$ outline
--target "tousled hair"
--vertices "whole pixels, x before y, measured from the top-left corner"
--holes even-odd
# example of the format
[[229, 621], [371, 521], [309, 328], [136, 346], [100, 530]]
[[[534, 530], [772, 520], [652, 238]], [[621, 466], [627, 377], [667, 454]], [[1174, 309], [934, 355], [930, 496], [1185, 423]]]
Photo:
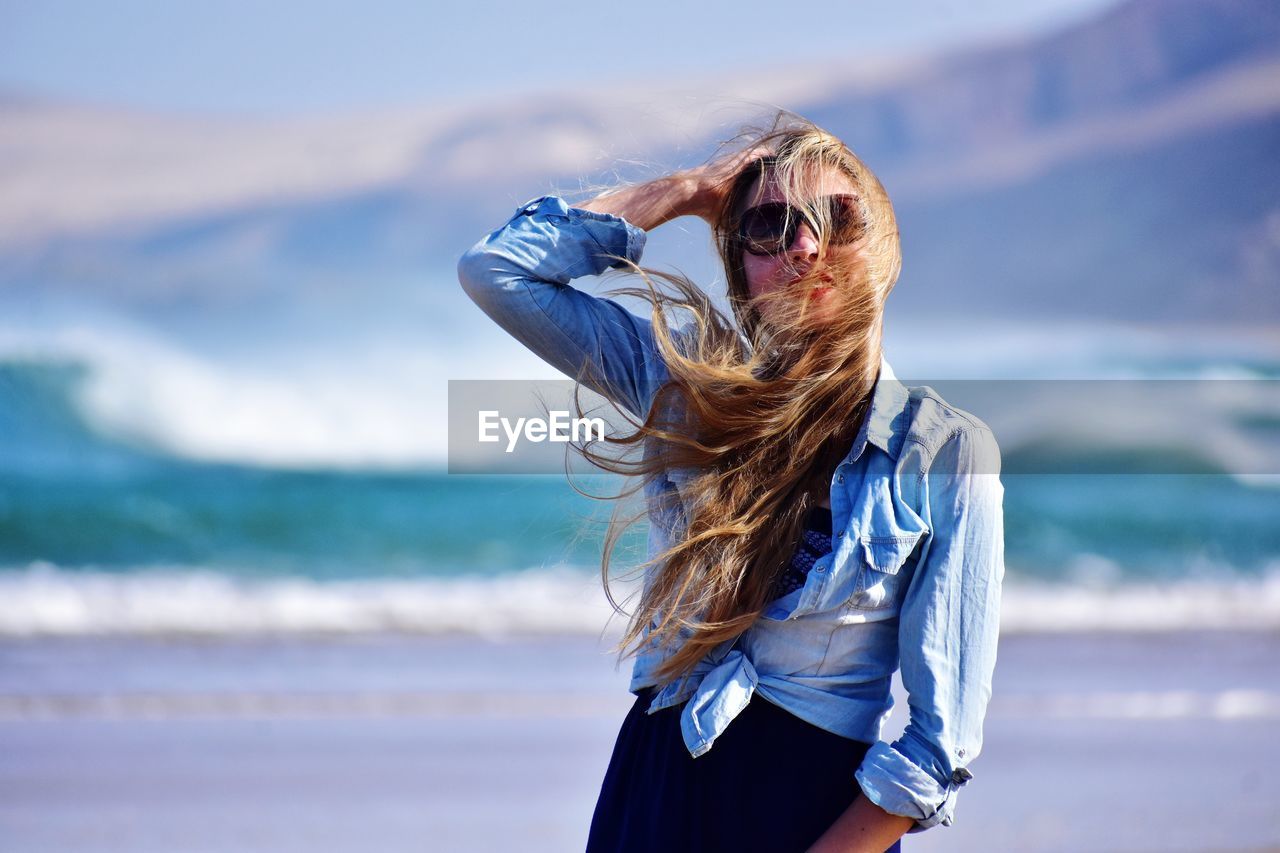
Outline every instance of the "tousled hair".
[[[709, 651], [746, 631], [763, 611], [798, 542], [807, 512], [827, 495], [831, 477], [866, 418], [880, 363], [884, 303], [900, 274], [901, 260], [898, 230], [890, 201], [880, 181], [843, 142], [800, 116], [782, 112], [765, 128], [748, 128], [722, 147], [744, 151], [746, 165], [730, 177], [711, 231], [724, 268], [732, 319], [716, 308], [704, 292], [683, 276], [627, 264], [641, 286], [615, 289], [610, 294], [639, 297], [651, 303], [655, 341], [669, 373], [641, 422], [627, 417], [635, 431], [604, 438], [622, 451], [644, 449], [640, 459], [599, 452], [590, 444], [573, 448], [601, 470], [638, 478], [633, 486], [614, 497], [622, 499], [670, 471], [684, 471], [678, 496], [653, 495], [658, 504], [675, 499], [679, 522], [666, 549], [636, 567], [645, 576], [640, 598], [617, 649], [621, 659], [651, 645], [663, 653], [655, 676], [662, 685], [687, 676]], [[853, 244], [830, 246], [830, 224], [811, 208], [810, 225], [821, 248], [818, 261], [793, 284], [753, 299], [748, 287], [737, 226], [741, 214], [768, 178], [782, 191], [788, 203], [801, 207], [813, 178], [836, 172], [851, 181], [862, 223]], [[613, 608], [625, 614], [609, 587], [611, 555], [627, 527], [648, 513], [673, 507], [651, 505], [635, 516], [623, 517], [618, 499], [605, 536], [600, 573]], [[822, 324], [811, 322], [810, 300], [794, 296], [821, 281], [824, 275], [835, 280], [835, 316]], [[674, 318], [682, 313], [691, 319], [676, 330]]]

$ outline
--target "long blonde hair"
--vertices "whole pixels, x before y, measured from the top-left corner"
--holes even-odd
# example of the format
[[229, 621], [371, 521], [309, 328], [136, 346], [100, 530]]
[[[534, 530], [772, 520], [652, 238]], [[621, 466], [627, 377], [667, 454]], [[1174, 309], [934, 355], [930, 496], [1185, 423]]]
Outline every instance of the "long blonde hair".
[[[891, 204], [881, 182], [841, 140], [796, 115], [781, 112], [768, 128], [746, 130], [732, 142], [745, 152], [763, 151], [731, 178], [712, 231], [725, 271], [733, 322], [713, 306], [707, 295], [685, 277], [630, 265], [643, 285], [610, 292], [644, 298], [651, 304], [655, 340], [670, 375], [634, 432], [605, 439], [624, 449], [645, 448], [642, 459], [626, 459], [585, 446], [576, 449], [602, 470], [641, 478], [641, 482], [617, 497], [632, 494], [650, 480], [674, 469], [692, 469], [680, 503], [684, 522], [667, 549], [638, 566], [645, 575], [644, 590], [617, 649], [624, 658], [650, 643], [665, 653], [654, 675], [664, 684], [687, 675], [708, 651], [746, 631], [761, 614], [799, 539], [806, 513], [826, 495], [834, 469], [848, 451], [868, 411], [880, 361], [883, 308], [901, 268], [899, 236]], [[793, 286], [753, 300], [748, 288], [737, 221], [756, 183], [772, 177], [793, 205], [801, 206], [800, 183], [813, 168], [837, 170], [853, 183], [862, 223], [850, 261], [833, 260], [828, 253]], [[824, 273], [836, 277], [838, 314], [820, 327], [806, 324], [809, 299], [795, 299], [795, 287], [808, 287]], [[645, 514], [621, 518], [618, 500], [605, 537], [600, 573], [611, 604], [624, 614], [608, 587], [611, 555], [626, 528]], [[814, 231], [824, 246], [831, 230], [815, 211]], [[671, 331], [677, 312], [693, 318], [678, 334]]]

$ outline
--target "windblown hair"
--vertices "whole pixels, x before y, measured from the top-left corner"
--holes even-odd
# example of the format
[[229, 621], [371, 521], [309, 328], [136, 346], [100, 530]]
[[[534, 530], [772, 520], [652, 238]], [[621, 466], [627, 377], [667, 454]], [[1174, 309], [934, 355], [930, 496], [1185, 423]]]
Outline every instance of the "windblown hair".
[[[743, 151], [745, 166], [730, 178], [712, 233], [726, 274], [731, 321], [686, 277], [630, 265], [644, 286], [612, 290], [611, 294], [641, 297], [651, 304], [655, 340], [669, 372], [642, 424], [628, 417], [636, 432], [607, 438], [607, 443], [644, 451], [642, 459], [625, 459], [586, 447], [574, 448], [600, 469], [641, 479], [623, 498], [664, 473], [683, 469], [691, 476], [681, 484], [679, 523], [668, 548], [641, 564], [644, 590], [617, 650], [623, 658], [648, 645], [664, 650], [656, 676], [663, 685], [687, 676], [707, 652], [745, 632], [762, 613], [797, 544], [806, 513], [827, 494], [835, 468], [849, 450], [868, 411], [880, 363], [884, 302], [899, 276], [901, 259], [898, 230], [890, 201], [878, 178], [839, 139], [800, 117], [783, 112], [767, 128], [746, 130], [728, 144]], [[821, 248], [820, 259], [794, 283], [753, 300], [748, 288], [737, 224], [767, 179], [775, 181], [790, 203], [804, 210], [815, 181], [833, 170], [851, 179], [862, 220], [854, 243], [828, 248], [830, 224], [815, 210], [810, 225]], [[810, 323], [811, 300], [797, 297], [824, 277], [834, 278], [837, 316], [826, 323]], [[621, 519], [617, 503], [606, 533], [601, 568], [606, 594], [616, 610], [625, 613], [609, 590], [610, 556], [626, 528], [645, 513]], [[673, 332], [672, 316], [684, 313], [693, 319]]]

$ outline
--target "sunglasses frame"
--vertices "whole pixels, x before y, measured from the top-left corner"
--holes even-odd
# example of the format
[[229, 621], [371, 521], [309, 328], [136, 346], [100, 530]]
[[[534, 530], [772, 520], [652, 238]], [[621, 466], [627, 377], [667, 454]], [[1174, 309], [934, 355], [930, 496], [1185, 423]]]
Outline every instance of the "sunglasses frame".
[[[784, 202], [768, 202], [746, 209], [738, 219], [733, 239], [740, 244], [747, 253], [759, 256], [772, 256], [788, 251], [795, 240], [801, 222], [806, 223], [814, 234], [819, 233], [815, 211], [812, 206], [806, 204], [803, 208]], [[833, 245], [846, 245], [856, 241], [863, 232], [861, 212], [855, 194], [841, 193], [822, 196], [815, 201], [827, 202], [832, 227], [828, 242]], [[781, 211], [776, 222], [770, 223], [774, 232], [781, 226], [781, 234], [768, 240], [760, 240], [743, 233], [750, 216], [766, 209]], [[850, 228], [850, 219], [856, 219], [856, 228]]]

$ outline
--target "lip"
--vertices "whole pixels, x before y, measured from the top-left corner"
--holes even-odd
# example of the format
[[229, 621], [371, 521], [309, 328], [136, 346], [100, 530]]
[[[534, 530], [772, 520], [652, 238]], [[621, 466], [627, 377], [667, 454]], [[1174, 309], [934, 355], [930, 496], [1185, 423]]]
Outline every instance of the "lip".
[[[806, 297], [811, 298], [825, 295], [834, 289], [835, 282], [833, 277], [828, 274], [821, 274], [818, 278], [818, 282], [813, 282], [807, 289]], [[787, 283], [788, 288], [797, 286], [805, 276], [798, 276]]]
[[[835, 286], [835, 282], [834, 277], [826, 273], [822, 273], [817, 277], [821, 284], [814, 284], [813, 287], [817, 289], [829, 289]], [[798, 275], [787, 281], [785, 287], [790, 288], [796, 286], [807, 276], [803, 275]]]

